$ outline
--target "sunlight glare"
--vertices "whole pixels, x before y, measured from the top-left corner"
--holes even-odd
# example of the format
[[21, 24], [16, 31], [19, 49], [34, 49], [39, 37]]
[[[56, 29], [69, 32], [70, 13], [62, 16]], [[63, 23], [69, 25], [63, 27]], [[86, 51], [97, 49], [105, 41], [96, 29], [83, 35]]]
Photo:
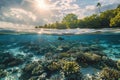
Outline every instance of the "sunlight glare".
[[49, 9], [48, 4], [44, 1], [46, 0], [37, 0], [36, 5], [37, 3], [38, 8], [44, 10], [48, 10]]

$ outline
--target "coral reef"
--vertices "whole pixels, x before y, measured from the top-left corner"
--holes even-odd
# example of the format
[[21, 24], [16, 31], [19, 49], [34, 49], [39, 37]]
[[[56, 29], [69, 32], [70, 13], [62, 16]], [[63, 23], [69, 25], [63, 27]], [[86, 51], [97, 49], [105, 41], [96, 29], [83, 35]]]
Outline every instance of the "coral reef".
[[7, 72], [1, 69], [0, 70], [0, 78], [2, 78], [6, 76], [7, 74]]
[[91, 63], [89, 64], [93, 63], [98, 62], [102, 60], [101, 56], [90, 52], [85, 52], [87, 53], [79, 53], [78, 56], [78, 60], [83, 61], [85, 63]]
[[100, 75], [102, 79], [107, 80], [116, 80], [120, 79], [120, 71], [114, 70], [116, 69], [105, 68], [99, 73], [102, 75]]
[[1, 54], [0, 55], [0, 68], [3, 69], [8, 67], [12, 67], [17, 66], [23, 63], [24, 59], [22, 58], [20, 58], [16, 57], [9, 53], [3, 53]]
[[71, 57], [70, 56], [70, 54], [66, 53], [60, 53], [59, 56], [60, 59], [65, 58]]
[[60, 67], [61, 69], [61, 64], [60, 66], [59, 62], [52, 62], [49, 66], [48, 64], [48, 69], [51, 71], [59, 71]]
[[62, 65], [62, 67], [61, 65], [62, 70], [65, 74], [66, 75], [78, 73], [80, 72], [80, 67], [78, 63], [74, 61], [68, 61], [62, 60], [60, 61]]
[[117, 67], [120, 71], [120, 60], [118, 60], [117, 63]]
[[[8, 46], [1, 45], [2, 47], [0, 50], [0, 80], [5, 79], [11, 78], [11, 79], [15, 78], [17, 80], [118, 80], [120, 77], [120, 60], [115, 60], [110, 57], [114, 55], [115, 55], [114, 58], [119, 59], [119, 46], [117, 46], [105, 45], [104, 42], [105, 41], [101, 42], [100, 43], [98, 39], [96, 42], [92, 40], [87, 42], [86, 41], [82, 41], [80, 37], [78, 40], [69, 40], [70, 37], [68, 37], [67, 39], [62, 36], [60, 40], [59, 36], [58, 35], [57, 37], [56, 37], [52, 39], [46, 38], [48, 37], [38, 39], [38, 36], [37, 39], [34, 41], [28, 41], [17, 43], [10, 45], [6, 45]], [[19, 45], [18, 52], [15, 50], [14, 52], [14, 48], [18, 47]], [[113, 51], [111, 50], [112, 51], [108, 51], [113, 48], [114, 47]], [[5, 50], [2, 48], [6, 48]], [[108, 68], [103, 68], [106, 67]]]
[[20, 78], [20, 79], [24, 80], [29, 79], [32, 77], [32, 80], [34, 76], [39, 77], [39, 75], [41, 75], [44, 71], [42, 65], [38, 62], [34, 62], [29, 64], [28, 64], [23, 68], [23, 72]]

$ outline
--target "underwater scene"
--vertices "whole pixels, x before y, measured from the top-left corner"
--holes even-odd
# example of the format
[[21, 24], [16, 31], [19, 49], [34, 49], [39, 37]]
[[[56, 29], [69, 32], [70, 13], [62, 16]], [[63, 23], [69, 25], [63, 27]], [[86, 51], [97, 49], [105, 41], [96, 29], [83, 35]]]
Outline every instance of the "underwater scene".
[[104, 33], [98, 34], [93, 33], [95, 34], [85, 34], [73, 35], [75, 34], [67, 35], [54, 35], [56, 34], [51, 35], [47, 34], [1, 34], [0, 37], [0, 80], [120, 80], [120, 33]]

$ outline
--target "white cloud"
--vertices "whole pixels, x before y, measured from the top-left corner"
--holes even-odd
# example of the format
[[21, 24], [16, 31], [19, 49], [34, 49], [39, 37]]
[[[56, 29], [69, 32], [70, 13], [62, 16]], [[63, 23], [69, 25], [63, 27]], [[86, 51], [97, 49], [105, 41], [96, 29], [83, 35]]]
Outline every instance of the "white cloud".
[[120, 0], [108, 0], [110, 1], [106, 0], [101, 0], [97, 1], [100, 2], [104, 7], [104, 5], [108, 5], [118, 3], [119, 5], [120, 1]]
[[93, 5], [89, 5], [85, 7], [87, 11], [88, 10], [95, 10], [96, 8], [97, 7]]
[[7, 29], [5, 28], [10, 29], [19, 29], [17, 30], [22, 29], [33, 29], [35, 27], [32, 25], [27, 25], [14, 23], [10, 22], [0, 21], [0, 28]]
[[[11, 0], [6, 1], [8, 0], [4, 0], [3, 2], [3, 3], [1, 1], [0, 3], [2, 3], [3, 5], [5, 1], [5, 3], [9, 4], [7, 7], [7, 5], [5, 6], [1, 5], [4, 7], [0, 9], [0, 21], [2, 21], [7, 22], [1, 25], [8, 26], [11, 24], [13, 24], [10, 26], [16, 26], [20, 24], [29, 25], [41, 25], [47, 23], [51, 23], [56, 21], [60, 21], [66, 14], [73, 13], [77, 15], [80, 19], [93, 14], [97, 12], [97, 10], [96, 6], [97, 2], [100, 2], [102, 6], [101, 10], [103, 11], [109, 9], [115, 8], [117, 6], [112, 6], [120, 3], [120, 0], [97, 0], [99, 1], [93, 0], [91, 3], [91, 0], [86, 0], [88, 1], [84, 0], [44, 0], [48, 3], [46, 3], [49, 7], [49, 11], [42, 12], [42, 10], [37, 7], [36, 9], [35, 4], [37, 4], [37, 0], [21, 0], [21, 3], [17, 3], [18, 1], [16, 0], [15, 4], [16, 3], [20, 5], [17, 6], [13, 4], [10, 4], [15, 1], [13, 0], [12, 1], [11, 3]], [[6, 24], [8, 23], [9, 25]], [[14, 24], [16, 25], [13, 25]]]
[[60, 20], [66, 15], [70, 13], [72, 13], [76, 14], [79, 18], [82, 18], [86, 15], [82, 14], [84, 13], [84, 9], [82, 9], [79, 5], [75, 3], [77, 1], [75, 0], [61, 0], [57, 1], [57, 0], [52, 4], [51, 9], [53, 13], [55, 19], [56, 17], [58, 19], [59, 17]]
[[29, 11], [25, 11], [24, 9], [18, 8], [2, 8], [1, 12], [0, 13], [0, 18], [4, 21], [6, 21], [16, 23], [20, 23], [18, 22], [22, 23], [26, 24], [24, 23], [28, 24], [32, 22], [36, 21], [36, 17], [33, 13]]

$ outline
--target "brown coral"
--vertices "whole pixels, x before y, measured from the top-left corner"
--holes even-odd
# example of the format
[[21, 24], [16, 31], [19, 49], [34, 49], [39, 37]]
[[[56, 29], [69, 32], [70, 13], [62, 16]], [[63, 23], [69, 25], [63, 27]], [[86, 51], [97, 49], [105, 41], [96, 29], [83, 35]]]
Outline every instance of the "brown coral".
[[101, 78], [105, 79], [106, 80], [118, 80], [120, 77], [120, 71], [114, 70], [116, 69], [105, 68], [100, 72], [101, 74]]

